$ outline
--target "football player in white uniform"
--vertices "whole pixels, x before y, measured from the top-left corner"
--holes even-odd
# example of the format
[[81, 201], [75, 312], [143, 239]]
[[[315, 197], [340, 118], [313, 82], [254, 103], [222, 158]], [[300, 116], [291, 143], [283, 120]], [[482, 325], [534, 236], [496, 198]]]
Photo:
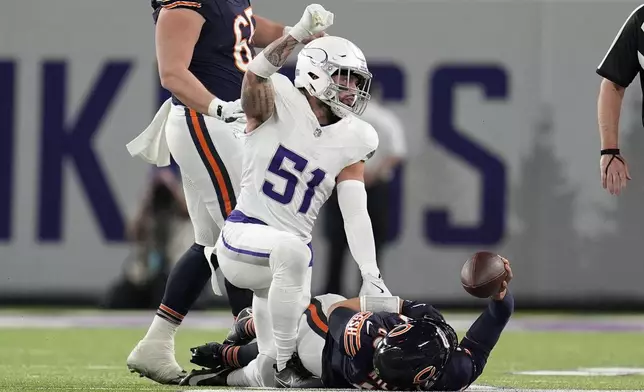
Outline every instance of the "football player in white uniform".
[[[204, 246], [213, 246], [225, 219], [235, 206], [241, 174], [242, 142], [235, 137], [234, 130], [243, 131], [244, 118], [239, 101], [244, 73], [255, 51], [247, 43], [263, 47], [283, 35], [286, 27], [254, 14], [249, 0], [232, 1], [220, 0], [151, 0], [154, 11], [155, 43], [161, 85], [173, 94], [161, 107], [149, 127], [128, 145], [129, 153], [157, 166], [169, 166], [171, 155], [180, 167], [187, 207], [194, 228], [195, 242], [172, 268], [161, 303], [146, 334], [133, 349], [127, 359], [129, 369], [162, 384], [176, 384], [186, 375], [174, 356], [174, 337], [178, 329], [210, 278], [215, 292], [221, 296], [215, 272], [218, 266], [215, 258], [206, 259]], [[235, 287], [225, 282], [228, 298], [234, 315], [250, 304], [252, 293]], [[239, 117], [239, 122], [228, 122]]]
[[[241, 102], [247, 118], [240, 194], [235, 209], [227, 219], [216, 246], [216, 250], [222, 272], [231, 283], [254, 291], [253, 310], [258, 339], [259, 386], [307, 387], [312, 380], [298, 370], [302, 368], [296, 352], [298, 321], [309, 303], [311, 266], [313, 261], [311, 246], [311, 232], [319, 210], [336, 186], [351, 252], [359, 266], [363, 277], [362, 294], [391, 295], [382, 280], [376, 262], [373, 233], [368, 213], [363, 179], [364, 161], [378, 148], [377, 132], [368, 124], [358, 118], [368, 103], [371, 77], [363, 54], [357, 46], [344, 38], [327, 36], [310, 40], [333, 24], [333, 14], [316, 4], [307, 7], [300, 21], [286, 35], [272, 43], [252, 60], [244, 77]], [[297, 59], [295, 85], [277, 72], [299, 42], [308, 42]]]

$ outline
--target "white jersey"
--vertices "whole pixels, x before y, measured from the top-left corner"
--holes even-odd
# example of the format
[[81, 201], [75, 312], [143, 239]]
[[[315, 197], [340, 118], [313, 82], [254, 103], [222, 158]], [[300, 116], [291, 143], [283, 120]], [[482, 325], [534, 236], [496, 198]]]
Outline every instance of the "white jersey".
[[293, 233], [309, 243], [312, 229], [321, 207], [332, 193], [336, 178], [343, 168], [368, 158], [378, 147], [378, 135], [372, 126], [352, 115], [346, 117], [332, 125], [320, 126], [305, 96], [291, 82], [288, 78], [280, 74], [275, 74], [271, 76], [275, 97], [275, 110], [272, 116], [251, 133], [245, 136], [245, 142], [240, 195], [237, 200], [236, 208], [247, 216], [258, 219], [272, 227]]

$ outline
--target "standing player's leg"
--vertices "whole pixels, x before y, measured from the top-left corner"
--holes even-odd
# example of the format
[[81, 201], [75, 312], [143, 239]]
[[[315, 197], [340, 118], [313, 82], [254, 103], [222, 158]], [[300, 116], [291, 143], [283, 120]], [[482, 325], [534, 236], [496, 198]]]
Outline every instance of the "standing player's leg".
[[[235, 189], [239, 188], [239, 168], [238, 157], [233, 155], [228, 161], [233, 170], [227, 169], [214, 145], [210, 129], [206, 126], [204, 117], [179, 106], [174, 106], [166, 124], [166, 134], [168, 145], [182, 173], [186, 201], [195, 232], [195, 243], [174, 267], [169, 277], [163, 299], [148, 333], [128, 357], [127, 364], [130, 369], [161, 383], [177, 383], [185, 374], [174, 358], [174, 336], [179, 325], [202, 291], [211, 276], [211, 269], [218, 268], [216, 257], [207, 259], [204, 253], [204, 246], [213, 246], [223, 221], [234, 205]], [[241, 147], [223, 122], [210, 118], [212, 122], [211, 127], [219, 130], [215, 137], [222, 139], [228, 154], [241, 154]], [[233, 305], [233, 314], [251, 304], [249, 292], [238, 289], [228, 293], [229, 300]]]
[[[167, 134], [167, 140], [173, 155], [180, 166], [189, 173], [195, 187], [199, 192], [209, 215], [218, 228], [223, 227], [224, 222], [236, 205], [236, 196], [240, 190], [241, 172], [241, 166], [243, 155], [243, 141], [235, 136], [230, 124], [224, 122], [209, 116], [205, 116], [190, 109], [183, 109], [183, 119], [187, 128], [183, 134]], [[252, 292], [232, 285], [229, 281], [225, 279], [225, 286], [232, 311], [235, 318], [242, 309], [250, 306], [252, 299]], [[172, 144], [182, 144], [186, 139], [190, 140], [190, 155], [180, 163], [180, 158], [176, 157]], [[209, 259], [214, 269], [218, 268], [217, 254], [213, 252]]]
[[[236, 320], [239, 315], [241, 311], [249, 306], [252, 302], [253, 298], [253, 294], [251, 290], [240, 288], [232, 284], [228, 279], [224, 279], [224, 283], [230, 307], [232, 312]], [[229, 337], [230, 339], [230, 332]]]
[[183, 184], [188, 210], [195, 233], [195, 242], [183, 255], [172, 269], [165, 287], [164, 295], [154, 318], [144, 338], [137, 344], [128, 357], [127, 365], [131, 370], [162, 384], [176, 384], [186, 374], [177, 362], [174, 354], [174, 337], [184, 318], [199, 296], [210, 278], [211, 271], [204, 253], [204, 246], [214, 244], [216, 227], [189, 177], [182, 173]]

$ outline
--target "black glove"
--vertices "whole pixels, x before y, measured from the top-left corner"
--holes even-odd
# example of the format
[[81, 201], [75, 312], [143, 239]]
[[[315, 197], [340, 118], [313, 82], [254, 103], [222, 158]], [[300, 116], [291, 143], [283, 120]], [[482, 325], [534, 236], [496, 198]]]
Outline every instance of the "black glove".
[[442, 315], [437, 309], [430, 305], [416, 301], [406, 300], [403, 303], [402, 310], [401, 314], [407, 317], [414, 319], [431, 318], [429, 319], [440, 321], [444, 323], [445, 321]]
[[221, 347], [222, 347], [219, 343], [213, 342], [207, 344], [196, 347], [190, 349], [192, 355], [190, 362], [199, 366], [216, 370], [223, 366], [223, 361], [221, 355]]

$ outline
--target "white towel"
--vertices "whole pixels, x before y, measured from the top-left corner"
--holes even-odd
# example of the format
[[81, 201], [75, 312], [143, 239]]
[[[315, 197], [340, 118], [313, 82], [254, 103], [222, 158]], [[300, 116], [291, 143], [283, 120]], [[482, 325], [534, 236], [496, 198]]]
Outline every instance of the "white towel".
[[166, 121], [172, 107], [171, 98], [168, 98], [162, 105], [147, 128], [142, 133], [129, 143], [127, 145], [127, 149], [132, 157], [138, 156], [146, 162], [161, 167], [170, 165], [170, 151], [166, 141], [165, 130]]

